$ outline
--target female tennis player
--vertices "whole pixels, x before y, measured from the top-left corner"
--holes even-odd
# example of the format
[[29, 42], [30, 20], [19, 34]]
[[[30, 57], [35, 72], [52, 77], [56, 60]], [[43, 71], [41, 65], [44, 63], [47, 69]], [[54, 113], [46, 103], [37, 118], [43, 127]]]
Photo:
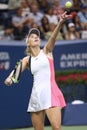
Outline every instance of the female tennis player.
[[49, 38], [48, 42], [44, 45], [43, 49], [40, 49], [40, 33], [38, 29], [34, 28], [30, 29], [29, 34], [28, 34], [26, 39], [27, 47], [27, 56], [22, 59], [16, 66], [15, 68], [7, 78], [6, 77], [5, 84], [9, 86], [18, 81], [21, 73], [23, 71], [28, 67], [30, 69], [34, 79], [33, 82], [32, 90], [27, 111], [30, 113], [31, 113], [31, 118], [33, 126], [35, 130], [44, 130], [44, 124], [45, 116], [46, 114], [48, 118], [53, 130], [61, 130], [61, 109], [66, 106], [66, 104], [62, 93], [56, 83], [55, 78], [54, 68], [53, 57], [52, 52], [55, 44], [55, 40], [58, 33], [59, 32], [63, 22], [64, 22], [69, 15], [65, 14], [67, 13], [65, 11], [61, 16], [57, 26], [56, 27], [51, 37]]

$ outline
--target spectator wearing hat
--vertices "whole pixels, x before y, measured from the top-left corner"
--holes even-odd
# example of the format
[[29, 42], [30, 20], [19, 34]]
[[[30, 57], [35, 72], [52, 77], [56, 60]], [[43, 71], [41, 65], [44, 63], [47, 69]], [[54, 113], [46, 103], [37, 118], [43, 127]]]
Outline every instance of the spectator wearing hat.
[[65, 39], [68, 40], [73, 40], [80, 39], [80, 34], [76, 31], [75, 26], [75, 24], [73, 23], [69, 23], [68, 25], [68, 29], [66, 34], [65, 35]]

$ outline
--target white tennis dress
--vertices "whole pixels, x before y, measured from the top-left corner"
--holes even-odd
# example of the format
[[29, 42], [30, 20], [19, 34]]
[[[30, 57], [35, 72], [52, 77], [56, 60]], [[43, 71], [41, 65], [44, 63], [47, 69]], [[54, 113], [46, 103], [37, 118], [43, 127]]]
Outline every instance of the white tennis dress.
[[63, 96], [62, 93], [58, 87], [55, 81], [55, 77], [54, 68], [53, 59], [49, 58], [44, 54], [43, 50], [42, 49], [37, 57], [31, 57], [31, 72], [33, 75], [33, 85], [31, 94], [29, 103], [27, 111], [30, 112], [34, 112], [47, 109], [51, 107], [59, 106], [62, 107], [66, 106], [66, 104]]

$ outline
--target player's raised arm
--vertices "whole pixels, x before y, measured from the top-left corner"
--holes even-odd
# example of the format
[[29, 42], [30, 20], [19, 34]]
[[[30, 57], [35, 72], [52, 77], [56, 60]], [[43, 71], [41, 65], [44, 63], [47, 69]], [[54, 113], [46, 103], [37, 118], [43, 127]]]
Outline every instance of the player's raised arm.
[[68, 17], [70, 16], [65, 14], [68, 12], [65, 11], [61, 16], [59, 21], [57, 25], [52, 34], [47, 43], [44, 47], [44, 50], [47, 54], [47, 52], [51, 52], [53, 50], [55, 42], [57, 36], [59, 31], [60, 31], [61, 26], [62, 28], [62, 23], [64, 22], [67, 17]]
[[28, 56], [26, 57], [25, 57], [21, 60], [17, 62], [14, 68], [7, 78], [6, 78], [4, 82], [7, 86], [11, 86], [13, 82], [14, 83], [18, 83], [20, 78], [21, 73], [26, 69], [28, 64], [29, 58], [29, 56]]

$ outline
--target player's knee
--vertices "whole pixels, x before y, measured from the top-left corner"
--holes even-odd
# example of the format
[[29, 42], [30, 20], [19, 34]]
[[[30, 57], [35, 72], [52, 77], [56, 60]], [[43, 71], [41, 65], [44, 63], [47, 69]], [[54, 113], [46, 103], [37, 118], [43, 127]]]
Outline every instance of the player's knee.
[[61, 124], [52, 124], [52, 129], [55, 130], [61, 130]]

